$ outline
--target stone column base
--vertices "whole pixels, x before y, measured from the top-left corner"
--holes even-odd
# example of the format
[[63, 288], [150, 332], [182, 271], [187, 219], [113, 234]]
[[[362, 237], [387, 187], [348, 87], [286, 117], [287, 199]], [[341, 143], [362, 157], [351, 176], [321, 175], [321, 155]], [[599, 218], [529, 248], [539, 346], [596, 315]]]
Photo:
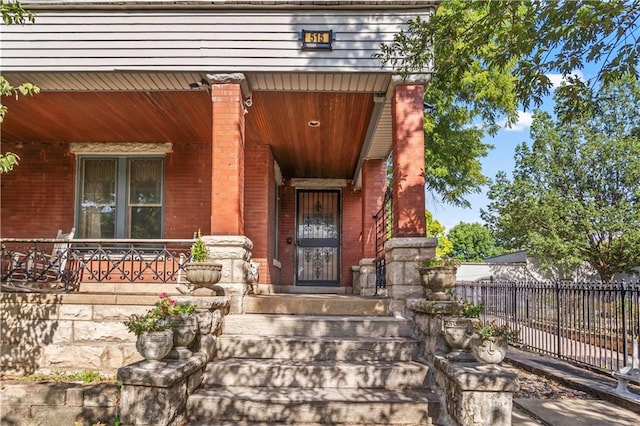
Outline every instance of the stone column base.
[[474, 426], [510, 426], [512, 418], [512, 397], [518, 386], [517, 381], [517, 373], [499, 366], [465, 362], [451, 362], [440, 356], [436, 356], [434, 366], [437, 387], [440, 391], [442, 406], [446, 408], [440, 415], [445, 418], [438, 419], [444, 424], [454, 424]]
[[375, 259], [371, 258], [364, 258], [360, 260], [359, 265], [359, 295], [364, 296], [373, 296], [376, 291], [376, 282]]
[[250, 285], [250, 261], [252, 253], [253, 244], [251, 240], [244, 236], [214, 236], [202, 236], [209, 250], [210, 257], [223, 265], [221, 273], [222, 275], [219, 283], [215, 286], [217, 294], [230, 297], [230, 313], [242, 313], [242, 300], [244, 296], [249, 293]]
[[390, 310], [397, 316], [407, 316], [409, 312], [406, 307], [406, 298], [424, 298], [424, 290], [417, 267], [419, 260], [426, 257], [434, 257], [438, 239], [432, 238], [412, 237], [410, 238], [391, 238], [385, 244], [386, 282], [390, 303]]

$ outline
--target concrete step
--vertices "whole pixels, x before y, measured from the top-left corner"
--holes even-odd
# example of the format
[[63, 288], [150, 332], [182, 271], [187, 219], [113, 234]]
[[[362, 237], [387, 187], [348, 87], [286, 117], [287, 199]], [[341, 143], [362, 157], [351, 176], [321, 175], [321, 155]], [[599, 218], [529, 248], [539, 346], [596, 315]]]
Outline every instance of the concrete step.
[[217, 350], [216, 357], [220, 359], [228, 358], [279, 359], [310, 361], [318, 360], [357, 361], [410, 361], [416, 358], [418, 350], [418, 341], [414, 339], [405, 337], [377, 337], [373, 338], [355, 337], [313, 337], [299, 336], [293, 337], [275, 336], [239, 335], [220, 335], [217, 340]]
[[208, 422], [252, 422], [301, 424], [308, 423], [355, 425], [362, 424], [378, 424], [431, 425], [437, 418], [440, 407], [434, 394], [425, 389], [396, 391], [381, 389], [351, 389], [251, 387], [225, 387], [219, 388], [198, 389], [187, 401], [187, 415], [191, 421]]
[[383, 298], [371, 298], [355, 296], [335, 295], [330, 296], [317, 294], [311, 295], [289, 295], [279, 294], [277, 295], [266, 295], [248, 296], [244, 298], [243, 307], [245, 313], [254, 314], [280, 314], [313, 315], [389, 316], [389, 299]]
[[225, 317], [223, 334], [242, 335], [283, 336], [302, 336], [321, 337], [325, 336], [344, 337], [410, 337], [412, 332], [412, 322], [403, 318], [385, 317], [333, 316], [306, 315], [302, 316], [296, 315], [263, 314], [232, 314]]
[[[297, 426], [328, 426], [323, 423], [303, 423], [297, 422], [293, 423], [277, 422], [258, 422], [236, 421], [219, 421], [209, 420], [207, 421], [192, 421], [188, 423], [188, 426], [286, 426], [294, 425]], [[356, 424], [350, 423], [344, 426], [374, 426], [377, 424], [366, 423], [360, 423]], [[341, 423], [332, 423], [335, 425], [345, 425]]]
[[202, 387], [227, 386], [274, 387], [309, 388], [341, 388], [399, 389], [423, 387], [428, 370], [428, 366], [415, 362], [394, 362], [378, 361], [356, 362], [316, 361], [310, 363], [306, 361], [276, 360], [262, 359], [256, 360], [248, 359], [227, 359], [208, 363], [204, 374]]

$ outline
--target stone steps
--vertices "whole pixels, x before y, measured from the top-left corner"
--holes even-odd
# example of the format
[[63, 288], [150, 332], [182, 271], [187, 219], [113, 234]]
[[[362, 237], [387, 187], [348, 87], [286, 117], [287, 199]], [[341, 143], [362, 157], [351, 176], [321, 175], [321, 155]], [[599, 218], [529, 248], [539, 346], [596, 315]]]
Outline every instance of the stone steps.
[[245, 297], [243, 301], [243, 312], [249, 314], [278, 314], [311, 315], [364, 316], [389, 316], [389, 300], [382, 298], [368, 298], [364, 297], [335, 295], [328, 297], [324, 295], [258, 295]]
[[331, 316], [307, 315], [255, 314], [246, 315], [238, 314], [232, 314], [225, 317], [223, 333], [229, 335], [293, 336], [320, 337], [330, 336], [337, 337], [410, 337], [412, 332], [412, 322], [402, 318], [367, 316]]
[[415, 359], [418, 349], [418, 341], [407, 337], [338, 337], [328, 336], [320, 337], [290, 336], [221, 335], [217, 341], [217, 358], [281, 359], [311, 361], [324, 361], [328, 360], [343, 361], [409, 361]]
[[[216, 343], [216, 358], [207, 365], [202, 376], [202, 384], [188, 399], [186, 410], [191, 425], [266, 425], [289, 424], [307, 425], [330, 424], [356, 426], [388, 424], [409, 425], [433, 424], [441, 407], [425, 384], [428, 368], [416, 361], [420, 343], [412, 337], [413, 325], [411, 321], [386, 315], [386, 301], [380, 305], [381, 299], [356, 298], [343, 296], [297, 296], [281, 298], [253, 296], [243, 304], [243, 309], [254, 313], [225, 315], [223, 330]], [[358, 309], [357, 304], [370, 302], [369, 306]]]
[[[380, 389], [320, 388], [239, 387], [200, 389], [190, 396], [187, 407], [189, 414], [198, 418], [200, 423], [192, 424], [217, 424], [213, 422], [254, 422], [299, 424], [310, 423], [342, 425], [375, 424], [429, 425], [434, 423], [438, 413], [439, 407], [430, 391], [422, 389], [397, 391]], [[203, 423], [204, 419], [215, 419]]]
[[298, 388], [322, 388], [389, 389], [418, 388], [423, 386], [428, 370], [425, 365], [414, 362], [399, 362], [377, 361], [352, 362], [320, 361], [311, 362], [276, 359], [227, 359], [208, 364], [203, 377], [203, 385], [208, 387], [225, 386]]

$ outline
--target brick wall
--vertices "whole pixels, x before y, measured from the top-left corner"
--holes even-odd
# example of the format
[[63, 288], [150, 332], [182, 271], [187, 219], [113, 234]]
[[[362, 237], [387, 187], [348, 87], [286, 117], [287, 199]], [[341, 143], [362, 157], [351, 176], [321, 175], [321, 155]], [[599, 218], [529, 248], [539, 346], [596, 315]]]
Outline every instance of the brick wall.
[[260, 283], [279, 284], [279, 269], [273, 266], [275, 230], [275, 216], [276, 212], [275, 199], [275, 190], [274, 161], [271, 149], [268, 145], [248, 145], [245, 154], [245, 234], [253, 243], [253, 250], [252, 257], [254, 261], [261, 263], [259, 281]]
[[[293, 285], [295, 280], [294, 273], [294, 264], [296, 232], [295, 227], [295, 188], [285, 184], [279, 188], [280, 192], [279, 232], [279, 260], [282, 265], [280, 280], [280, 285]], [[287, 243], [287, 238], [291, 238], [292, 244]]]
[[362, 256], [362, 192], [353, 190], [350, 185], [342, 191], [342, 248], [341, 271], [341, 286], [353, 286], [352, 266], [357, 265]]
[[211, 179], [211, 165], [209, 160], [212, 147], [207, 143], [201, 144], [174, 144], [173, 153], [166, 155], [165, 199], [164, 238], [191, 238], [199, 228], [204, 236], [210, 233]]
[[[74, 224], [74, 214], [76, 175], [76, 156], [70, 153], [68, 144], [28, 143], [22, 148], [17, 148], [10, 143], [3, 143], [3, 150], [15, 152], [21, 157], [20, 164], [9, 173], [0, 176], [0, 236], [7, 238], [25, 238], [29, 237], [50, 238], [55, 237], [57, 230], [62, 228], [66, 233]], [[174, 144], [172, 153], [166, 155], [164, 238], [190, 238], [199, 227], [205, 235], [210, 232], [211, 178], [211, 166], [208, 160], [211, 150], [209, 144]]]
[[20, 163], [11, 172], [0, 175], [0, 236], [7, 238], [24, 238], [29, 237], [54, 238], [58, 229], [68, 232], [74, 225], [74, 218], [75, 156], [70, 153], [68, 144], [48, 143], [26, 143], [21, 149], [12, 144], [3, 142], [1, 150], [14, 152], [20, 156]]
[[364, 161], [362, 169], [362, 195], [363, 199], [362, 218], [363, 229], [362, 242], [362, 252], [363, 258], [375, 258], [376, 241], [375, 228], [375, 219], [372, 217], [381, 209], [386, 188], [386, 160], [382, 159], [371, 159]]

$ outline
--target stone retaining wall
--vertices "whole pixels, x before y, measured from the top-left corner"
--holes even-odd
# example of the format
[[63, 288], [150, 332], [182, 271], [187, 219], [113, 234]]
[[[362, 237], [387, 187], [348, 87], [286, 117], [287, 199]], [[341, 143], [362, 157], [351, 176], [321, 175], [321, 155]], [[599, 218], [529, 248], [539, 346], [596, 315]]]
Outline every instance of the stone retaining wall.
[[417, 336], [422, 342], [419, 358], [430, 367], [430, 379], [428, 385], [433, 388], [440, 400], [443, 408], [438, 423], [446, 425], [479, 426], [511, 426], [512, 398], [518, 386], [517, 373], [499, 365], [486, 365], [473, 361], [466, 361], [458, 354], [452, 358], [443, 331], [443, 322], [452, 318], [449, 302], [439, 302], [429, 309], [425, 309], [422, 303], [426, 299], [408, 299], [407, 306], [414, 314]]
[[68, 383], [40, 383], [3, 381], [0, 394], [0, 404], [3, 408], [0, 420], [0, 424], [5, 425], [25, 426], [48, 425], [73, 425], [77, 422], [83, 425], [92, 425], [99, 422], [112, 425], [118, 416], [118, 407], [120, 395], [119, 389], [115, 383], [88, 384]]
[[157, 295], [67, 294], [23, 293], [1, 293], [0, 298], [0, 319], [2, 326], [0, 333], [2, 344], [0, 359], [0, 368], [5, 373], [20, 374], [47, 373], [53, 370], [72, 371], [96, 371], [106, 375], [114, 375], [119, 367], [141, 359], [135, 348], [135, 336], [128, 331], [123, 322], [130, 314], [144, 314], [157, 300]]

